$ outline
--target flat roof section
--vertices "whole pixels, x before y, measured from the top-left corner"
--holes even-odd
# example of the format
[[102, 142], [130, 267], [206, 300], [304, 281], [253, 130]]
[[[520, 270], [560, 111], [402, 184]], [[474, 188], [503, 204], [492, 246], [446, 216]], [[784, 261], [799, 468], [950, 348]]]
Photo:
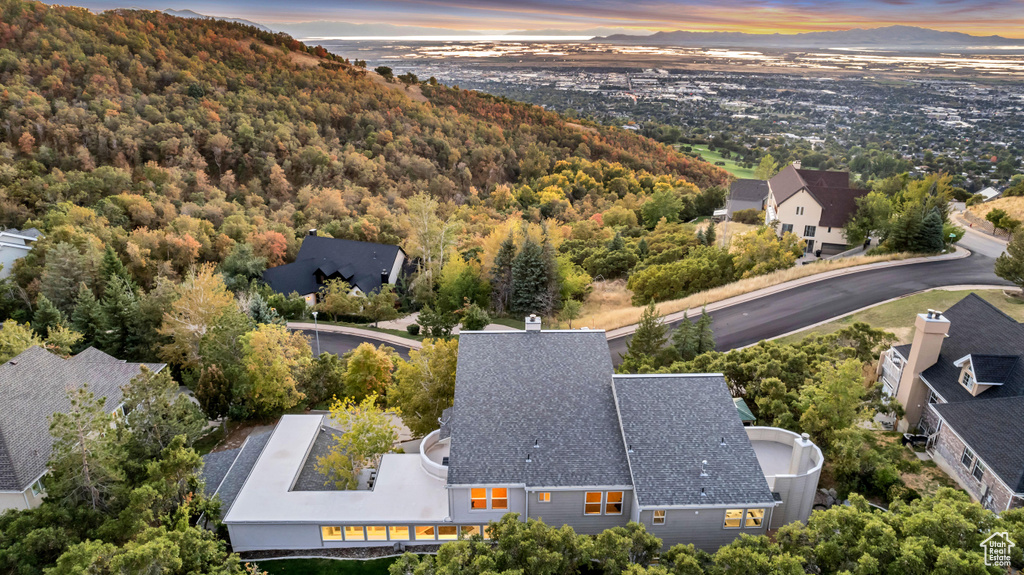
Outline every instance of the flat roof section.
[[419, 454], [388, 454], [383, 456], [373, 490], [333, 491], [292, 491], [291, 487], [304, 463], [310, 446], [320, 432], [323, 415], [284, 415], [274, 430], [268, 443], [224, 520], [226, 524], [241, 523], [278, 523], [353, 524], [438, 523], [448, 517], [448, 498], [444, 482], [425, 473], [421, 467]]

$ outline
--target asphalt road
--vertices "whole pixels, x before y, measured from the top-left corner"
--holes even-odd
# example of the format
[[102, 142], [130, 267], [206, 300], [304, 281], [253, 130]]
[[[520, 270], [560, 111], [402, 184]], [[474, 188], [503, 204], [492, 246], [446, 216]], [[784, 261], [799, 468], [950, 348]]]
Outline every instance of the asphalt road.
[[[816, 282], [711, 312], [713, 329], [718, 349], [723, 351], [745, 346], [803, 328], [884, 301], [932, 288], [951, 285], [1012, 285], [994, 274], [994, 260], [1005, 248], [1005, 244], [969, 229], [960, 244], [973, 252], [969, 258], [907, 265], [862, 272]], [[378, 346], [381, 342], [356, 336], [320, 331], [320, 350], [341, 355], [366, 341]], [[608, 340], [613, 363], [618, 364], [626, 349], [629, 336]], [[305, 332], [314, 351], [318, 350], [313, 332]], [[408, 358], [408, 348], [396, 347], [396, 352]]]
[[[717, 349], [724, 351], [745, 346], [807, 327], [870, 305], [930, 288], [952, 285], [1012, 285], [994, 274], [994, 259], [1004, 248], [1003, 244], [971, 230], [960, 243], [973, 252], [968, 258], [885, 268], [838, 277], [809, 284], [711, 312]], [[629, 336], [608, 340], [613, 362], [619, 364], [621, 355], [625, 354]]]
[[[349, 351], [354, 349], [361, 343], [366, 341], [376, 346], [384, 342], [372, 340], [357, 336], [320, 331], [319, 335], [320, 351], [333, 353], [340, 356]], [[312, 331], [296, 330], [299, 331], [308, 337], [313, 353], [317, 355], [317, 343], [315, 335]], [[408, 358], [409, 349], [404, 347], [395, 346], [389, 343], [391, 347], [395, 348], [396, 352], [404, 358]]]

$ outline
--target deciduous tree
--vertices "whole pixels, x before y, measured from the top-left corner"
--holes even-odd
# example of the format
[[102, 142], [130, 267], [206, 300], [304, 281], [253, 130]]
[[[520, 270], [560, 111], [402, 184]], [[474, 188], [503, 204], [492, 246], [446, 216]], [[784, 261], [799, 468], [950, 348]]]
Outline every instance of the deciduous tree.
[[283, 325], [261, 324], [257, 328], [241, 337], [240, 341], [244, 355], [242, 363], [247, 374], [247, 384], [243, 397], [248, 403], [252, 414], [258, 417], [270, 417], [293, 407], [304, 398], [297, 388], [297, 379], [311, 361], [311, 351], [307, 340], [301, 333], [288, 331]]
[[358, 403], [351, 399], [336, 399], [330, 407], [332, 421], [342, 432], [330, 449], [329, 454], [317, 458], [316, 468], [318, 472], [330, 478], [331, 482], [339, 489], [355, 489], [358, 485], [360, 472], [365, 468], [376, 466], [384, 454], [393, 450], [399, 434], [389, 418], [396, 413], [378, 407], [380, 397], [375, 394], [371, 394]]
[[425, 435], [438, 427], [443, 410], [453, 406], [458, 346], [457, 340], [428, 339], [423, 342], [423, 349], [409, 351], [409, 360], [397, 358], [394, 376], [395, 384], [388, 393], [388, 404], [398, 409], [406, 426], [416, 435]]
[[200, 363], [199, 347], [203, 337], [221, 318], [230, 309], [235, 309], [235, 300], [212, 265], [207, 264], [194, 269], [183, 283], [176, 287], [177, 298], [171, 305], [171, 311], [163, 315], [163, 322], [158, 332], [171, 340], [161, 348], [161, 357], [184, 368], [197, 368]]

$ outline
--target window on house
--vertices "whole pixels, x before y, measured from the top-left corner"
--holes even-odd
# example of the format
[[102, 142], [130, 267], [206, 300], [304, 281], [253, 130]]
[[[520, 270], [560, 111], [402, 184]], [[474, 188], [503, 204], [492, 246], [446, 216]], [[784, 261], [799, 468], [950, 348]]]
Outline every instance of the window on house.
[[409, 526], [390, 526], [388, 529], [389, 535], [389, 539], [393, 541], [407, 541], [410, 537]]
[[965, 447], [961, 458], [961, 462], [966, 468], [971, 469], [975, 456], [971, 450], [967, 447]]
[[814, 237], [815, 235], [816, 230], [816, 226], [815, 226], [808, 225], [804, 227], [804, 231], [803, 236], [806, 237]]
[[366, 526], [366, 540], [371, 541], [383, 541], [387, 540], [387, 526]]
[[342, 535], [342, 531], [340, 526], [323, 526], [321, 529], [323, 541], [340, 541], [343, 539]]
[[974, 468], [972, 472], [973, 477], [978, 480], [981, 481], [983, 477], [985, 472], [985, 468], [983, 464], [978, 460], [975, 464]]
[[782, 227], [782, 233], [788, 233], [786, 232], [792, 233], [793, 231], [793, 224], [783, 224]]
[[550, 503], [551, 497], [551, 496], [550, 492], [542, 492], [538, 493], [538, 501], [541, 503]]
[[458, 538], [458, 527], [454, 525], [442, 525], [438, 527], [438, 532], [437, 530], [439, 540], [454, 540]]
[[472, 525], [470, 526], [460, 526], [460, 538], [469, 538], [482, 532], [480, 526]]
[[765, 509], [747, 509], [746, 515], [745, 528], [754, 528], [761, 527], [765, 513]]
[[832, 227], [830, 227], [832, 226], [828, 227], [827, 232], [830, 233], [832, 232]]
[[602, 500], [602, 492], [586, 492], [585, 497], [585, 515], [597, 515], [601, 514]]
[[661, 525], [665, 524], [666, 516], [666, 510], [654, 510], [653, 513], [653, 519], [652, 523], [656, 525]]
[[362, 526], [345, 526], [344, 529], [345, 541], [364, 541], [365, 537], [364, 530]]
[[623, 506], [623, 492], [607, 492], [606, 496], [605, 513], [608, 514], [621, 514]]
[[931, 404], [936, 404], [940, 403], [940, 402], [937, 396], [933, 390], [929, 392], [928, 403]]
[[968, 370], [964, 372], [963, 383], [964, 387], [973, 392], [975, 383], [972, 373]]
[[492, 488], [490, 501], [491, 503], [491, 509], [500, 510], [508, 510], [508, 492], [507, 488]]
[[32, 493], [34, 496], [38, 496], [42, 494], [45, 490], [42, 484], [41, 479], [33, 483], [31, 487]]
[[435, 526], [415, 526], [415, 540], [435, 540]]
[[471, 488], [471, 509], [487, 509], [487, 490], [484, 488]]
[[796, 207], [796, 215], [803, 215], [804, 213], [804, 207]]
[[725, 511], [724, 528], [740, 528], [743, 516], [743, 509], [728, 509]]

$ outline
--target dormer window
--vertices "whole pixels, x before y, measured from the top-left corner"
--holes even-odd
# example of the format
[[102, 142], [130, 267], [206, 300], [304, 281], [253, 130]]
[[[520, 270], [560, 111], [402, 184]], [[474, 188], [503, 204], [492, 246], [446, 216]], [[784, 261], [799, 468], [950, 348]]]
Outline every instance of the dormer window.
[[965, 370], [963, 376], [962, 383], [965, 388], [969, 391], [973, 393], [975, 386], [975, 380], [970, 370]]

